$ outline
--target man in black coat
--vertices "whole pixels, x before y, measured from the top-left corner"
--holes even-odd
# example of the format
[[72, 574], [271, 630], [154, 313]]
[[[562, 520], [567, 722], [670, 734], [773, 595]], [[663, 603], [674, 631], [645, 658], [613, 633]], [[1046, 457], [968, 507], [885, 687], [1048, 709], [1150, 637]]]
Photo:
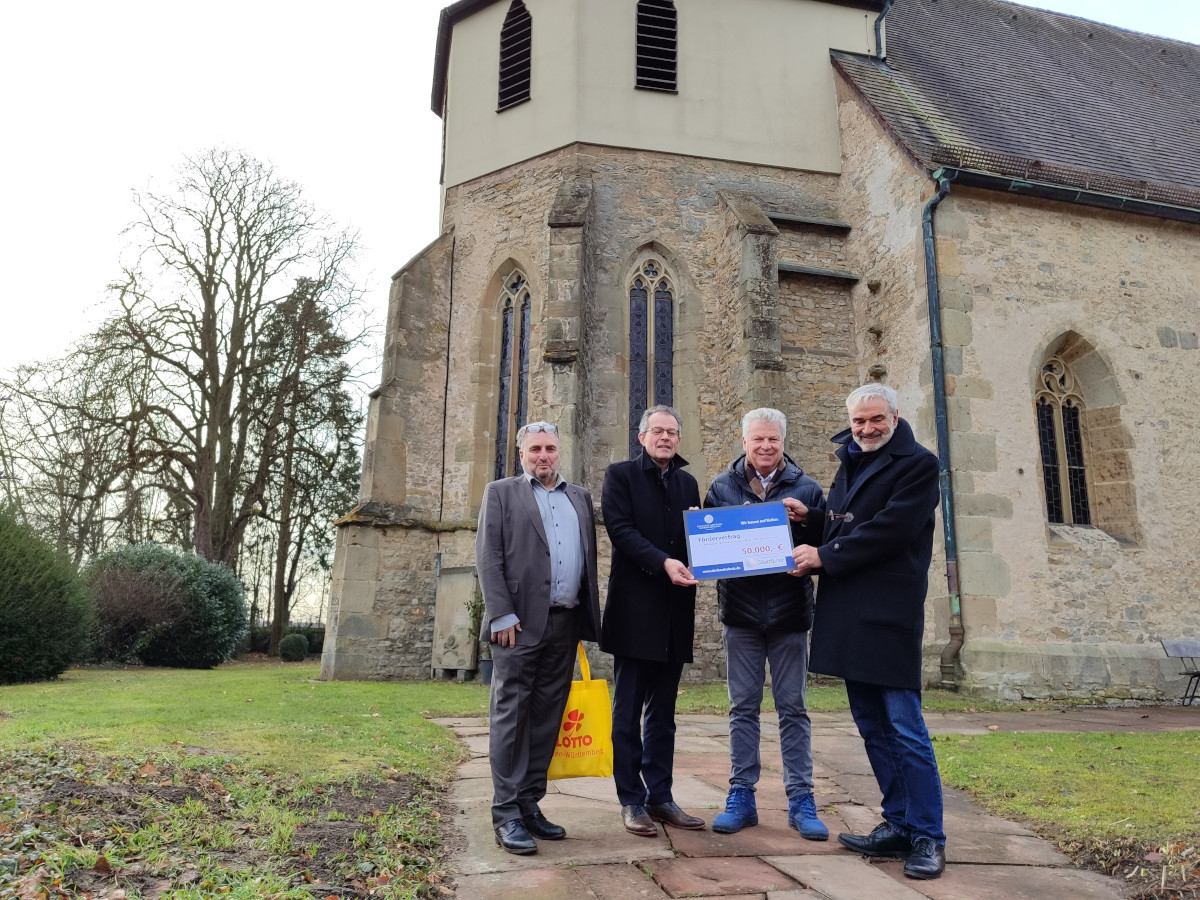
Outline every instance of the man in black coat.
[[906, 860], [905, 875], [920, 879], [938, 878], [945, 869], [942, 792], [935, 756], [921, 712], [922, 650], [925, 599], [939, 494], [937, 457], [917, 443], [909, 424], [898, 416], [896, 392], [883, 384], [868, 384], [852, 392], [847, 399], [851, 428], [833, 437], [841, 464], [829, 494], [822, 546], [795, 547], [796, 574], [820, 574], [811, 646], [811, 670], [845, 679], [848, 700], [882, 794], [883, 822], [867, 836], [839, 834], [840, 844], [869, 856], [895, 856]]
[[676, 452], [680, 441], [681, 417], [671, 406], [653, 406], [642, 415], [638, 437], [643, 449], [636, 458], [608, 466], [602, 487], [602, 513], [612, 545], [611, 571], [602, 627], [601, 648], [614, 655], [613, 744], [615, 781], [625, 829], [636, 835], [655, 836], [658, 821], [680, 828], [700, 829], [704, 821], [681, 810], [672, 799], [672, 780], [675, 730], [674, 711], [683, 664], [692, 660], [696, 582], [685, 564], [686, 545], [683, 512], [700, 504], [697, 481], [681, 467], [688, 465]]

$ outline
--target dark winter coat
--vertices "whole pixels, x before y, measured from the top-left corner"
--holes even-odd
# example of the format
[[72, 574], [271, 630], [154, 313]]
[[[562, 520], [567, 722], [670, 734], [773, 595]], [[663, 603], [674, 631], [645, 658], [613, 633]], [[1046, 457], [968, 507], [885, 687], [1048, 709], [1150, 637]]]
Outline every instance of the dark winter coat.
[[810, 671], [883, 686], [920, 690], [925, 601], [939, 493], [937, 456], [918, 444], [908, 423], [900, 418], [890, 441], [876, 452], [862, 455], [852, 485], [847, 484], [848, 429], [831, 439], [842, 445], [835, 453], [842, 462], [827, 499], [828, 513], [852, 514], [852, 518], [827, 518], [818, 575], [817, 607], [810, 650]]
[[[792, 632], [807, 632], [812, 624], [814, 591], [811, 576], [795, 577], [786, 573], [772, 573], [731, 579], [718, 579], [719, 620], [726, 625], [770, 629]], [[704, 501], [705, 508], [731, 506], [796, 498], [809, 507], [810, 512], [804, 523], [791, 523], [793, 546], [801, 544], [818, 544], [821, 538], [825, 505], [821, 488], [815, 480], [805, 474], [797, 464], [785, 455], [785, 469], [773, 480], [765, 498], [761, 501], [750, 486], [745, 473], [745, 453], [714, 479]]]
[[602, 516], [612, 545], [611, 570], [602, 625], [601, 649], [615, 655], [660, 662], [690, 662], [692, 658], [696, 588], [673, 585], [662, 566], [671, 557], [686, 562], [687, 556], [683, 511], [700, 505], [698, 485], [694, 477], [681, 469], [688, 463], [676, 455], [664, 476], [655, 461], [642, 450], [637, 458], [608, 466], [602, 488]]

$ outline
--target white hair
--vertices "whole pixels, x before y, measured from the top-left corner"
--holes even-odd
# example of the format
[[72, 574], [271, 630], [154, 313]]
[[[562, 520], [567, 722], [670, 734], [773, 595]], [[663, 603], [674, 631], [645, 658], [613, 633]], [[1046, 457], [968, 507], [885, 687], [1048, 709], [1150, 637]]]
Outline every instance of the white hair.
[[772, 408], [760, 408], [749, 411], [745, 414], [742, 421], [742, 437], [748, 440], [750, 427], [755, 423], [760, 423], [773, 425], [779, 428], [781, 438], [786, 438], [787, 422], [786, 416], [780, 410]]
[[887, 385], [876, 382], [861, 386], [850, 393], [846, 399], [847, 412], [852, 413], [855, 407], [863, 401], [873, 398], [883, 398], [888, 404], [890, 414], [896, 414], [898, 410], [898, 399], [896, 391]]

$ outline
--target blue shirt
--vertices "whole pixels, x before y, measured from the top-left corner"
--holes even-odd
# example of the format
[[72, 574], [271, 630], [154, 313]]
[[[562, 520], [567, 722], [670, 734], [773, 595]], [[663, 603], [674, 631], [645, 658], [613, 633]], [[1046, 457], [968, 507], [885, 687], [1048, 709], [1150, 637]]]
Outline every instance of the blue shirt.
[[[539, 509], [550, 552], [551, 583], [550, 606], [572, 608], [577, 606], [584, 575], [585, 554], [578, 515], [565, 490], [567, 482], [561, 476], [553, 489], [548, 489], [529, 473], [524, 475], [529, 482]], [[491, 624], [492, 634], [510, 627], [520, 622], [515, 613], [495, 618]]]

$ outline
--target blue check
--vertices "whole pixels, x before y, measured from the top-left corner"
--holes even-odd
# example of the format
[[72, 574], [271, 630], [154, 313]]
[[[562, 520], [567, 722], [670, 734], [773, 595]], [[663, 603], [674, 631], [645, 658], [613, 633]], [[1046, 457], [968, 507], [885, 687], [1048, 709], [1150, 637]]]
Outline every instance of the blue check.
[[684, 513], [690, 571], [696, 579], [730, 578], [794, 570], [792, 535], [785, 508], [780, 501], [739, 506], [689, 511]]

